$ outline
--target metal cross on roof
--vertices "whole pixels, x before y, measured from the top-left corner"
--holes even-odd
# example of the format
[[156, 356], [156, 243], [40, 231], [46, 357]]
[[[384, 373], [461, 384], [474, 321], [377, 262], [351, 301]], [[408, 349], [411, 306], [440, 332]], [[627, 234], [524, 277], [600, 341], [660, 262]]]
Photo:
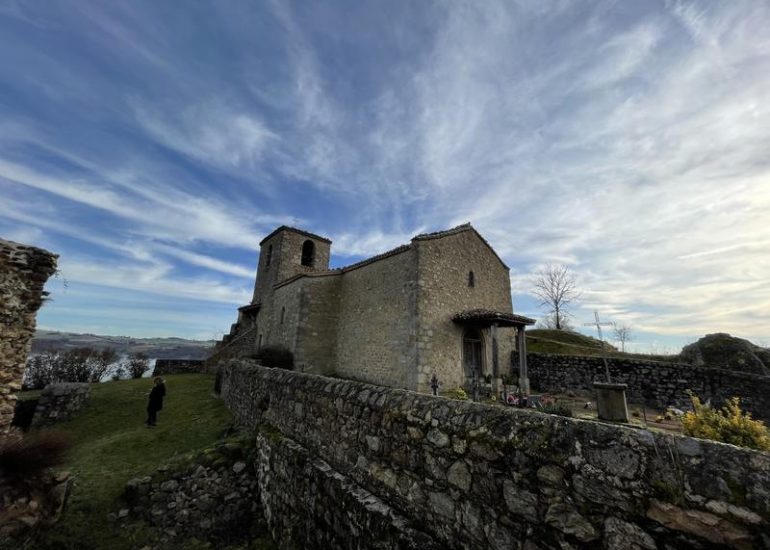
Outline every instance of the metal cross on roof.
[[607, 322], [601, 322], [599, 315], [598, 310], [594, 310], [594, 315], [595, 319], [593, 323], [584, 323], [583, 327], [584, 326], [595, 326], [597, 330], [602, 349], [602, 355], [603, 361], [605, 368], [605, 372], [606, 378], [608, 383], [611, 382], [611, 378], [608, 363], [606, 356], [606, 347], [603, 338], [601, 327], [604, 326], [613, 326], [613, 323]]

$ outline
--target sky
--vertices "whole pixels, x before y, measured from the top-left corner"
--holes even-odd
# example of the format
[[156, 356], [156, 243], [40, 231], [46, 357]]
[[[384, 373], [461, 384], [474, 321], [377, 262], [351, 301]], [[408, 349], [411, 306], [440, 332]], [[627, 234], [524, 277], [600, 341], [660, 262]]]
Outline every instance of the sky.
[[250, 301], [260, 240], [281, 223], [296, 226], [332, 238], [332, 266], [345, 265], [407, 242], [415, 235], [471, 222], [510, 266], [514, 312], [541, 319], [545, 313], [532, 295], [532, 274], [546, 263], [566, 264], [582, 290], [572, 321], [581, 331], [594, 315], [632, 327], [633, 350], [671, 353], [708, 332], [727, 332], [770, 346], [770, 3], [763, 1], [431, 1], [207, 2], [1, 0], [0, 19], [0, 237], [43, 247], [60, 255], [60, 274], [47, 284], [53, 299], [38, 313], [39, 328], [107, 334], [217, 338], [236, 320], [236, 308]]

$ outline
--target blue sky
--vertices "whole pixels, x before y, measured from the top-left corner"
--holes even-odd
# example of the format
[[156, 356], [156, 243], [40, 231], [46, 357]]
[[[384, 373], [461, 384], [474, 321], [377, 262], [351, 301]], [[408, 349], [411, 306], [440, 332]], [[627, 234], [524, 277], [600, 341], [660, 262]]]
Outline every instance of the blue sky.
[[346, 264], [406, 242], [414, 235], [471, 221], [510, 265], [515, 312], [541, 317], [531, 292], [530, 274], [547, 261], [568, 264], [584, 293], [575, 314], [576, 325], [590, 319], [595, 308], [605, 318], [632, 325], [640, 351], [670, 351], [708, 332], [723, 331], [770, 344], [770, 6], [767, 2], [544, 2], [538, 1], [430, 2], [107, 2], [2, 0], [0, 12], [0, 237], [45, 247], [60, 254], [61, 277], [48, 284], [54, 299], [39, 312], [41, 328], [143, 336], [218, 337], [235, 319], [235, 308], [250, 301], [259, 240], [280, 223], [298, 226], [333, 238], [333, 265]]

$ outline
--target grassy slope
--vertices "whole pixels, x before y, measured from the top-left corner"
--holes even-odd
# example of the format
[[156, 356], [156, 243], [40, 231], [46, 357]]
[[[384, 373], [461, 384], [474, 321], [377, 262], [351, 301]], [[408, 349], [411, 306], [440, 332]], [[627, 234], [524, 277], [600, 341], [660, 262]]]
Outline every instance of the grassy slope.
[[66, 467], [75, 475], [75, 484], [64, 520], [32, 542], [30, 548], [139, 548], [148, 536], [147, 529], [139, 522], [124, 527], [109, 523], [107, 515], [122, 507], [118, 499], [127, 480], [150, 473], [158, 466], [178, 455], [207, 447], [217, 440], [231, 423], [231, 417], [221, 401], [212, 396], [213, 375], [178, 375], [166, 377], [167, 394], [156, 428], [149, 429], [144, 426], [146, 402], [152, 381], [148, 379], [93, 384], [91, 398], [86, 407], [70, 422], [57, 426], [57, 430], [70, 434], [75, 442]]
[[601, 342], [597, 339], [578, 333], [569, 331], [545, 329], [526, 330], [527, 342], [527, 351], [538, 353], [549, 353], [579, 355], [599, 355], [601, 352]]
[[[569, 331], [545, 329], [526, 330], [527, 340], [527, 351], [535, 353], [545, 353], [567, 355], [597, 356], [602, 354], [602, 344], [598, 339], [578, 333]], [[615, 347], [605, 343], [608, 356], [672, 362], [679, 361], [679, 355], [655, 355], [624, 353], [618, 351]]]

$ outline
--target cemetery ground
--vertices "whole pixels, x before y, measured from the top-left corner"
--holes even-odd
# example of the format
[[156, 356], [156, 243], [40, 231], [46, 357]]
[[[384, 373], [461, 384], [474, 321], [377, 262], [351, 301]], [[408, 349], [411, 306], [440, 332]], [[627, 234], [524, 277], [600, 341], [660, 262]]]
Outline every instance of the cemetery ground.
[[[657, 408], [633, 402], [628, 402], [629, 421], [628, 426], [638, 428], [677, 434], [683, 434], [682, 420], [669, 410]], [[534, 392], [542, 402], [553, 402], [570, 410], [573, 418], [588, 420], [599, 421], [595, 395], [591, 391], [583, 390], [578, 390], [565, 393], [544, 393]], [[498, 406], [509, 406], [496, 399], [482, 398], [480, 402]], [[452, 398], [453, 391], [441, 392], [443, 396]], [[586, 409], [586, 403], [590, 403], [590, 407]], [[538, 409], [526, 409], [534, 412]]]
[[[56, 525], [39, 529], [24, 541], [22, 548], [49, 549], [86, 549], [197, 548], [212, 548], [208, 544], [194, 540], [183, 540], [173, 544], [162, 541], [164, 533], [139, 520], [117, 519], [114, 514], [124, 507], [120, 499], [126, 482], [130, 479], [151, 474], [158, 467], [179, 456], [199, 451], [233, 435], [232, 417], [220, 400], [212, 394], [214, 379], [212, 375], [186, 374], [166, 377], [167, 395], [155, 429], [145, 427], [147, 398], [153, 379], [128, 380], [93, 384], [89, 401], [73, 420], [51, 428], [68, 435], [73, 443], [64, 468], [73, 474], [74, 484], [64, 515]], [[255, 540], [247, 547], [255, 549], [275, 548], [270, 541]]]

